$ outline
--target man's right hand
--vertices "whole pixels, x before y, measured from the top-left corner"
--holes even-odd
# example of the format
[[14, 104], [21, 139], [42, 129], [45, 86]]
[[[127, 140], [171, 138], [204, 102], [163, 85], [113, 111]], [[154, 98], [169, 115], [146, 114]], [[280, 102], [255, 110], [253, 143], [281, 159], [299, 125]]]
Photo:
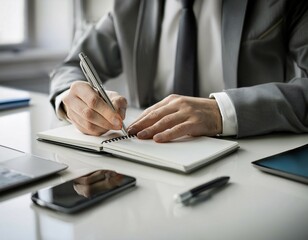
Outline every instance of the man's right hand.
[[116, 110], [115, 113], [108, 105], [91, 86], [87, 82], [81, 81], [75, 81], [71, 86], [67, 95], [63, 99], [63, 103], [64, 109], [69, 120], [82, 132], [89, 135], [93, 135], [98, 136], [110, 130], [120, 130], [122, 126], [123, 119], [125, 118], [125, 114], [127, 106], [127, 100], [115, 92], [110, 91], [106, 91]]

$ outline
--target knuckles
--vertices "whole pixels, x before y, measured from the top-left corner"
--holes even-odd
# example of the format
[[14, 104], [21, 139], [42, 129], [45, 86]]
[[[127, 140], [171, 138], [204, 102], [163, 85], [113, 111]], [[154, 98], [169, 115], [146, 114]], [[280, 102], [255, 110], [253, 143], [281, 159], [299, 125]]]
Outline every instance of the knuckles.
[[152, 110], [154, 111], [149, 112], [147, 117], [149, 121], [150, 120], [155, 120], [160, 117], [159, 116], [159, 115], [157, 111], [156, 110]]
[[94, 116], [94, 111], [92, 109], [88, 108], [84, 108], [81, 113], [82, 117], [85, 119], [89, 120], [93, 118]]
[[99, 100], [100, 102], [100, 97], [96, 94], [92, 94], [94, 95], [89, 96], [87, 100], [87, 105], [91, 108], [96, 108], [98, 104]]
[[82, 81], [75, 81], [77, 82], [73, 82], [70, 87], [70, 90], [73, 92], [77, 92], [79, 89], [85, 87], [82, 85], [88, 84]]
[[181, 97], [180, 95], [176, 94], [170, 94], [170, 95], [166, 97], [166, 100], [172, 101]]
[[169, 115], [166, 116], [161, 119], [161, 124], [166, 125], [164, 126], [169, 126], [172, 122], [173, 121], [173, 117], [172, 117]]
[[112, 97], [111, 100], [112, 98], [112, 103], [115, 105], [123, 108], [124, 106], [126, 109], [127, 105], [127, 101], [125, 97], [117, 95], [116, 97]]

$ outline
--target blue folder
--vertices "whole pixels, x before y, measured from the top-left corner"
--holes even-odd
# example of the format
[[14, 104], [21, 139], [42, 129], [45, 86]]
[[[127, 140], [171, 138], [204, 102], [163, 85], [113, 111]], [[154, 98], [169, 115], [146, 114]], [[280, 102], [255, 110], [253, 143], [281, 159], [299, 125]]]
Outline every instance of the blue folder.
[[4, 87], [1, 86], [0, 89], [0, 110], [10, 109], [20, 107], [28, 106], [30, 101], [30, 94], [26, 91], [20, 90]]

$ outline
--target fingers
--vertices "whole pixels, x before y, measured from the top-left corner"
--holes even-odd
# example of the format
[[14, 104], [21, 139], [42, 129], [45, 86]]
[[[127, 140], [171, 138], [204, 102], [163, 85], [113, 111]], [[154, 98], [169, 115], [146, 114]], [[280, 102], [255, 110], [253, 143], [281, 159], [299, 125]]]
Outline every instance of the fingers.
[[[177, 111], [177, 109], [175, 109], [171, 106], [163, 106], [153, 110], [152, 111], [147, 109], [137, 121], [136, 121], [128, 128], [129, 134], [137, 134], [138, 132], [140, 138], [148, 138], [152, 137], [151, 132], [162, 130], [160, 126], [159, 126], [161, 123], [158, 121], [162, 120], [162, 124], [166, 126], [164, 127], [172, 127], [174, 123], [175, 125], [176, 120], [173, 119], [177, 117], [175, 117], [171, 114], [175, 114]], [[174, 122], [173, 124], [171, 123]]]
[[180, 124], [179, 124], [170, 129], [166, 129], [166, 130], [155, 135], [154, 134], [153, 140], [160, 143], [172, 141], [171, 140], [187, 135], [190, 135], [191, 128], [193, 127], [192, 124], [188, 123], [182, 123]]
[[143, 111], [143, 113], [130, 125], [132, 126], [136, 124], [138, 122], [143, 118], [147, 116], [152, 112], [155, 110], [167, 105], [168, 105], [168, 104], [173, 98], [177, 96], [178, 95], [171, 95], [161, 101], [155, 104]]
[[[172, 114], [170, 114], [163, 117], [159, 120], [150, 126], [137, 133], [137, 137], [141, 139], [144, 139], [153, 138], [156, 134], [172, 128], [186, 121], [187, 117], [184, 115], [178, 112]], [[185, 134], [184, 131], [183, 134]]]
[[[107, 132], [109, 129], [102, 128], [87, 121], [85, 121], [81, 118], [77, 117], [75, 118], [76, 120], [71, 122], [76, 126], [76, 128], [83, 133], [88, 135], [99, 136]], [[70, 114], [71, 116], [74, 114]]]
[[67, 107], [67, 115], [69, 118], [80, 131], [86, 134], [99, 136], [100, 135], [104, 133], [109, 129], [113, 127], [109, 122], [95, 111], [89, 108], [88, 107], [84, 102], [78, 99], [76, 99], [69, 109]]
[[157, 142], [166, 142], [186, 135], [197, 136], [203, 135], [210, 136], [214, 136], [219, 133], [221, 133], [221, 115], [217, 104], [215, 100], [202, 98], [188, 97], [176, 95], [171, 95], [171, 96], [145, 110], [141, 116], [128, 128], [129, 134], [137, 134], [137, 137], [141, 139], [147, 139], [152, 138]]
[[125, 115], [127, 104], [126, 99], [115, 92], [110, 92], [111, 99], [115, 107], [116, 111], [111, 108], [88, 83], [79, 81], [72, 84], [68, 95], [63, 98], [63, 103], [65, 107], [68, 117], [73, 124], [82, 132], [86, 134], [95, 135], [100, 135], [111, 129], [118, 130], [122, 128], [122, 122], [125, 117]]
[[142, 114], [133, 124], [129, 126], [128, 130], [129, 134], [137, 134], [137, 137], [143, 139], [152, 138], [156, 134], [165, 130], [173, 127], [176, 125], [181, 123], [187, 119], [187, 115], [186, 115], [181, 112], [184, 107], [180, 108], [180, 102], [179, 100], [181, 96], [177, 95], [171, 95], [149, 108], [145, 110]]
[[127, 106], [127, 101], [124, 97], [119, 95], [117, 92], [111, 91], [106, 91], [113, 104], [113, 105], [115, 108], [116, 112], [120, 115], [122, 120], [126, 119], [125, 118]]
[[[78, 97], [85, 103], [87, 107], [94, 111], [104, 118], [105, 121], [103, 121], [102, 126], [107, 120], [111, 125], [108, 126], [113, 126], [117, 128], [122, 127], [118, 125], [122, 120], [118, 114], [113, 111], [108, 105], [99, 95], [89, 84], [84, 85], [83, 87], [77, 86], [75, 90], [75, 85], [72, 85], [71, 89], [75, 92]], [[84, 110], [84, 112], [89, 114], [89, 116], [85, 115], [84, 118], [90, 121], [94, 119], [92, 115], [91, 116], [92, 111]], [[98, 119], [101, 120], [103, 119]], [[98, 124], [100, 123], [99, 121]]]

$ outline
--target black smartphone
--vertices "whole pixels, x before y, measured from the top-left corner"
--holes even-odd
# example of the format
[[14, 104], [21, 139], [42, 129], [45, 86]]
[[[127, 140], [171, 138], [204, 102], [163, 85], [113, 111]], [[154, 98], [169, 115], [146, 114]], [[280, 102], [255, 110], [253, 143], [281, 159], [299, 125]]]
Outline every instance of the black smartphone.
[[31, 198], [34, 203], [40, 206], [66, 213], [73, 213], [79, 211], [121, 191], [136, 185], [136, 179], [133, 177], [118, 173], [114, 171], [106, 170], [98, 170], [56, 186], [43, 189], [32, 194]]

